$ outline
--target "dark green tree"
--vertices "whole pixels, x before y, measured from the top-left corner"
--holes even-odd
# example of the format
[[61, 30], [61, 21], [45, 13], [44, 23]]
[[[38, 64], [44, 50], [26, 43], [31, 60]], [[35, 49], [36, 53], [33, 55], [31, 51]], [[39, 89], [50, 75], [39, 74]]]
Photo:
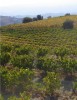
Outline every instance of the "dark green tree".
[[39, 15], [37, 15], [37, 19], [39, 20], [43, 20], [43, 16]]
[[65, 16], [70, 16], [70, 13], [66, 13]]
[[28, 17], [24, 17], [26, 18], [23, 18], [23, 23], [25, 23], [32, 22], [32, 18]]
[[33, 21], [37, 21], [37, 18], [35, 17], [34, 16]]
[[71, 20], [67, 20], [63, 23], [63, 27], [62, 25], [63, 29], [73, 29], [74, 25], [72, 24], [75, 23]]

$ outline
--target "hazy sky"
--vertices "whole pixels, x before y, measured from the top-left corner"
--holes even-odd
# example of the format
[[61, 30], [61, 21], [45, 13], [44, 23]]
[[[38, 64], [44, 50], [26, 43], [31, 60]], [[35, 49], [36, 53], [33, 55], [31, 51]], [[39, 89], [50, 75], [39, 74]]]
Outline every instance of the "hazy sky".
[[15, 15], [13, 16], [18, 15], [31, 15], [38, 14], [53, 13], [72, 13], [76, 12], [77, 14], [77, 0], [0, 0], [0, 15]]

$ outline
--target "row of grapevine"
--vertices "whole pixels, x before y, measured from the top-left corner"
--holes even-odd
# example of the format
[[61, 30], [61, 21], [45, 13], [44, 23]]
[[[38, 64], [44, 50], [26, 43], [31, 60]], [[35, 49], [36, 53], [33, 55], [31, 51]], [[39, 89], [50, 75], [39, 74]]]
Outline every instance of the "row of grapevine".
[[6, 93], [6, 91], [9, 93], [15, 94], [16, 92], [20, 93], [20, 92], [25, 90], [28, 91], [29, 89], [30, 87], [31, 89], [32, 80], [34, 73], [35, 72], [28, 70], [30, 69], [26, 69], [20, 68], [21, 69], [17, 68], [14, 68], [10, 70], [7, 69], [7, 67], [3, 68], [2, 66], [0, 69], [1, 83], [0, 82], [1, 86], [1, 92]]

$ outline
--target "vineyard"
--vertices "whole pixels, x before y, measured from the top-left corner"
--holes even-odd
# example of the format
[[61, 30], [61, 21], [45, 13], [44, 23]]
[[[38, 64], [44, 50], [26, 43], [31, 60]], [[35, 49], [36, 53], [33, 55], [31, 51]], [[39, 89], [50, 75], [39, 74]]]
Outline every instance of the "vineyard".
[[[38, 98], [38, 100], [76, 100], [77, 98], [77, 16], [75, 15], [73, 16], [65, 16], [52, 18], [31, 22], [27, 23], [10, 25], [6, 26], [0, 27], [1, 34], [0, 35], [1, 39], [0, 44], [0, 63], [0, 81], [1, 87], [0, 96], [0, 100], [34, 100], [34, 98]], [[67, 20], [71, 20], [75, 23], [72, 25], [74, 25], [73, 29], [63, 29], [62, 24]]]

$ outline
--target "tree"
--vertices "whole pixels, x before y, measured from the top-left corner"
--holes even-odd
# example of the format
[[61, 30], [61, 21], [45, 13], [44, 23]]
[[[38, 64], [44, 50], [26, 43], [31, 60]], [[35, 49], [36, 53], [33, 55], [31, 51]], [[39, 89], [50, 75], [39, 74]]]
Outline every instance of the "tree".
[[70, 16], [70, 13], [66, 13], [65, 16]]
[[39, 15], [37, 15], [37, 19], [39, 20], [43, 20], [43, 16]]
[[63, 24], [62, 28], [63, 27], [65, 29], [73, 29], [74, 25], [73, 26], [73, 21], [71, 20], [66, 20]]
[[35, 17], [34, 16], [33, 21], [37, 21], [37, 18]]
[[32, 18], [28, 17], [24, 17], [26, 18], [23, 18], [23, 23], [25, 23], [32, 22]]

